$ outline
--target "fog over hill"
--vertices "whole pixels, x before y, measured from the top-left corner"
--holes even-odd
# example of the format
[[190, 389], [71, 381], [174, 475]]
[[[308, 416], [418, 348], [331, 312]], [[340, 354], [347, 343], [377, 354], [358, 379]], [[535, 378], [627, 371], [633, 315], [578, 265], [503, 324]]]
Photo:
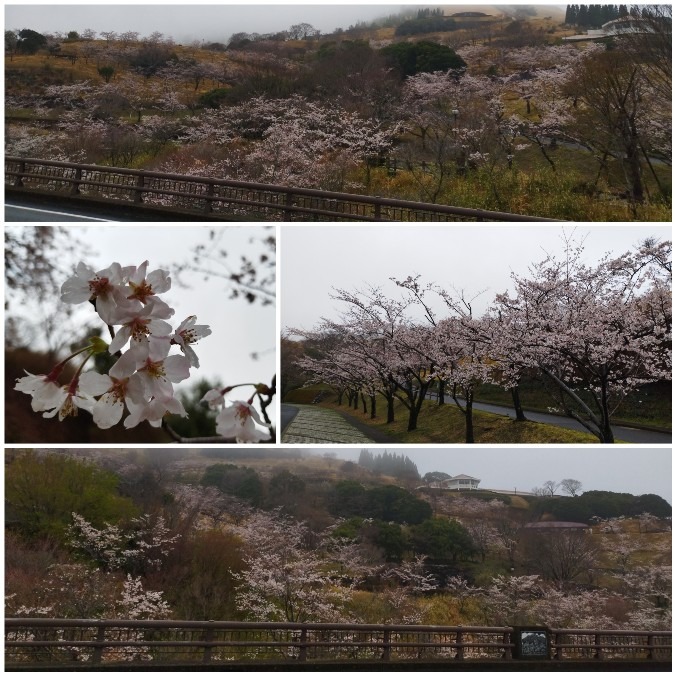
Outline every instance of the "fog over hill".
[[265, 33], [282, 31], [297, 23], [308, 23], [326, 34], [338, 28], [347, 28], [362, 21], [369, 21], [401, 11], [402, 5], [382, 5], [325, 4], [319, 5], [275, 4], [205, 4], [188, 5], [184, 4], [102, 5], [9, 5], [5, 7], [5, 25], [8, 30], [30, 28], [39, 32], [80, 31], [90, 28], [96, 31], [136, 31], [143, 36], [158, 31], [180, 43], [187, 43], [197, 40], [218, 41], [225, 42], [234, 32]]
[[27, 28], [44, 33], [92, 30], [117, 32], [134, 31], [144, 36], [158, 31], [180, 43], [186, 44], [198, 40], [226, 42], [232, 34], [241, 32], [261, 34], [279, 32], [299, 23], [309, 23], [323, 33], [330, 33], [339, 28], [346, 29], [360, 22], [368, 22], [405, 11], [413, 13], [421, 7], [442, 7], [447, 15], [457, 12], [478, 11], [495, 16], [505, 15], [520, 18], [551, 16], [563, 20], [564, 5], [487, 5], [460, 3], [394, 5], [385, 3], [377, 4], [296, 4], [292, 3], [246, 4], [223, 3], [215, 4], [119, 4], [79, 4], [5, 5], [5, 28], [12, 30]]
[[[481, 480], [480, 489], [529, 491], [549, 480], [559, 481], [565, 478], [573, 478], [582, 482], [583, 491], [600, 490], [633, 494], [657, 494], [672, 504], [672, 458], [670, 448], [624, 448], [615, 446], [611, 448], [516, 448], [512, 447], [492, 448], [442, 448], [404, 447], [387, 448], [387, 450], [406, 455], [417, 467], [420, 475], [433, 471], [442, 471], [454, 476], [463, 473]], [[332, 447], [313, 451], [318, 455], [329, 451], [342, 459], [357, 461], [361, 450]], [[386, 448], [379, 447], [373, 451], [381, 454]]]

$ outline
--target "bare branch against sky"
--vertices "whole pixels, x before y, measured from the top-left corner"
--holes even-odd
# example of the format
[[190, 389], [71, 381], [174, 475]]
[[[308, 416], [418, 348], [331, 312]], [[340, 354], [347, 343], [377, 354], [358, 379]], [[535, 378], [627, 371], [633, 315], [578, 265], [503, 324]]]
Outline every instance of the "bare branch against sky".
[[461, 289], [470, 297], [484, 290], [472, 305], [476, 317], [483, 313], [496, 294], [510, 289], [510, 273], [526, 274], [529, 266], [541, 261], [548, 254], [562, 254], [565, 237], [573, 237], [575, 241], [584, 240], [586, 262], [598, 261], [607, 251], [617, 255], [631, 250], [648, 236], [667, 241], [672, 237], [671, 227], [646, 225], [631, 226], [613, 225], [543, 226], [539, 225], [472, 225], [454, 226], [332, 226], [283, 228], [281, 238], [283, 253], [281, 280], [281, 327], [311, 329], [322, 317], [335, 318], [342, 309], [337, 301], [331, 300], [334, 288], [361, 289], [371, 286], [380, 287], [393, 298], [402, 293], [389, 278], [420, 274], [423, 281]]

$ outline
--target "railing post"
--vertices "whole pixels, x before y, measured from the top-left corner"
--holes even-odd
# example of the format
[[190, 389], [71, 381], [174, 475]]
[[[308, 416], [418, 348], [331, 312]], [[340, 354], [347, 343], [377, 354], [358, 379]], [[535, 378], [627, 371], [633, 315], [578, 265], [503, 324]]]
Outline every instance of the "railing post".
[[379, 201], [380, 197], [375, 197], [374, 208], [374, 219], [377, 221], [381, 221], [381, 205]]
[[[202, 664], [207, 664], [211, 662], [212, 646], [207, 644], [204, 648], [204, 651], [202, 659]], [[206, 630], [204, 637], [204, 641], [208, 642], [212, 641], [214, 636], [214, 632], [213, 628], [209, 626]]]
[[143, 200], [143, 192], [145, 184], [145, 176], [142, 171], [137, 177], [135, 187], [134, 203], [141, 203]]
[[204, 213], [208, 214], [212, 213], [212, 199], [211, 199], [214, 195], [215, 190], [215, 186], [213, 183], [209, 183], [207, 189], [206, 196], [206, 202], [204, 208]]
[[656, 637], [652, 634], [649, 634], [648, 637], [647, 641], [648, 651], [647, 659], [651, 660], [654, 659], [654, 637]]
[[70, 194], [75, 195], [80, 194], [80, 184], [82, 177], [82, 169], [78, 167], [75, 171], [75, 176], [72, 182]]
[[19, 161], [19, 169], [18, 174], [15, 178], [14, 185], [16, 187], [24, 187], [23, 180], [23, 174], [25, 173], [25, 169], [26, 165], [24, 161]]
[[601, 635], [596, 632], [594, 641], [596, 652], [595, 659], [599, 660], [603, 660], [604, 656], [602, 650], [602, 646]]
[[504, 649], [503, 658], [509, 660], [513, 658], [513, 648], [511, 645], [511, 635], [507, 630], [503, 634], [503, 642], [505, 646]]
[[307, 659], [307, 629], [302, 627], [300, 636], [299, 659], [300, 662], [305, 662]]
[[455, 658], [459, 660], [464, 660], [463, 632], [461, 630], [456, 632], [457, 652]]
[[289, 207], [293, 206], [293, 193], [289, 191], [286, 193], [285, 204], [287, 208], [284, 211], [284, 220], [290, 221], [292, 217], [292, 211]]
[[560, 644], [560, 634], [558, 633], [554, 633], [556, 642], [555, 656], [555, 660], [563, 660], [563, 648]]
[[383, 637], [383, 650], [382, 661], [389, 662], [391, 658], [391, 630], [384, 630]]
[[[94, 648], [92, 659], [92, 663], [97, 665], [101, 663], [102, 659], [102, 654], [104, 647], [96, 645]], [[96, 637], [96, 642], [102, 643], [105, 639], [105, 633], [106, 629], [104, 625], [99, 625]]]

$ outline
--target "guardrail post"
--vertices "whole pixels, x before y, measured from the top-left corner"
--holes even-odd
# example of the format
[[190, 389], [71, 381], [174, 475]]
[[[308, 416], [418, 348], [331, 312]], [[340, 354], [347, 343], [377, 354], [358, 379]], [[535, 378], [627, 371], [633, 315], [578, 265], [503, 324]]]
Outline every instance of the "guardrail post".
[[596, 633], [594, 641], [596, 652], [595, 659], [599, 660], [603, 660], [604, 656], [602, 650], [601, 634]]
[[307, 629], [302, 627], [300, 636], [299, 659], [300, 662], [305, 662], [307, 659]]
[[648, 651], [647, 659], [651, 660], [654, 659], [654, 635], [650, 634], [648, 637], [647, 641]]
[[384, 661], [389, 662], [391, 657], [391, 631], [385, 630], [383, 634], [383, 649], [382, 660]]
[[19, 164], [19, 169], [18, 174], [15, 178], [14, 185], [16, 187], [24, 187], [23, 180], [23, 174], [25, 173], [25, 169], [26, 165], [24, 161], [20, 161]]
[[142, 171], [137, 177], [136, 182], [134, 200], [135, 203], [141, 203], [143, 200], [143, 194], [145, 183], [145, 176]]
[[[92, 659], [92, 663], [97, 665], [101, 663], [102, 659], [102, 654], [104, 647], [96, 645], [94, 648]], [[101, 625], [98, 629], [96, 637], [96, 642], [102, 643], [105, 638], [105, 626]]]
[[464, 660], [463, 631], [457, 631], [456, 635], [457, 649], [457, 653], [455, 658], [459, 660]]
[[75, 176], [72, 182], [70, 194], [75, 195], [80, 194], [80, 184], [82, 177], [82, 169], [78, 167], [75, 171]]
[[[202, 664], [207, 664], [211, 662], [212, 646], [207, 644], [204, 648], [204, 651], [202, 659]], [[213, 640], [214, 635], [214, 631], [212, 627], [207, 627], [204, 637], [204, 641], [209, 642]]]

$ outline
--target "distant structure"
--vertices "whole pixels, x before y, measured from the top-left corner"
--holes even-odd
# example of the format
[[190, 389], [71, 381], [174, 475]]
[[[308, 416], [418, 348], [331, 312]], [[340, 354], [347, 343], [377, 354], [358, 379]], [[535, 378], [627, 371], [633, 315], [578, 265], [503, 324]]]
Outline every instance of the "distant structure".
[[524, 527], [524, 529], [541, 531], [542, 530], [586, 530], [590, 529], [588, 525], [584, 523], [561, 521], [540, 521], [538, 522], [527, 523]]
[[428, 485], [428, 487], [433, 489], [456, 490], [474, 490], [478, 489], [478, 484], [480, 483], [480, 479], [469, 476], [465, 474], [459, 474], [459, 475], [442, 480], [433, 482]]
[[628, 34], [646, 34], [653, 31], [649, 23], [639, 18], [628, 15], [614, 19], [602, 25], [600, 29], [589, 29], [586, 33], [563, 37], [563, 41], [585, 41], [607, 39]]
[[459, 12], [450, 15], [451, 18], [483, 18], [491, 16], [483, 12], [469, 11]]

